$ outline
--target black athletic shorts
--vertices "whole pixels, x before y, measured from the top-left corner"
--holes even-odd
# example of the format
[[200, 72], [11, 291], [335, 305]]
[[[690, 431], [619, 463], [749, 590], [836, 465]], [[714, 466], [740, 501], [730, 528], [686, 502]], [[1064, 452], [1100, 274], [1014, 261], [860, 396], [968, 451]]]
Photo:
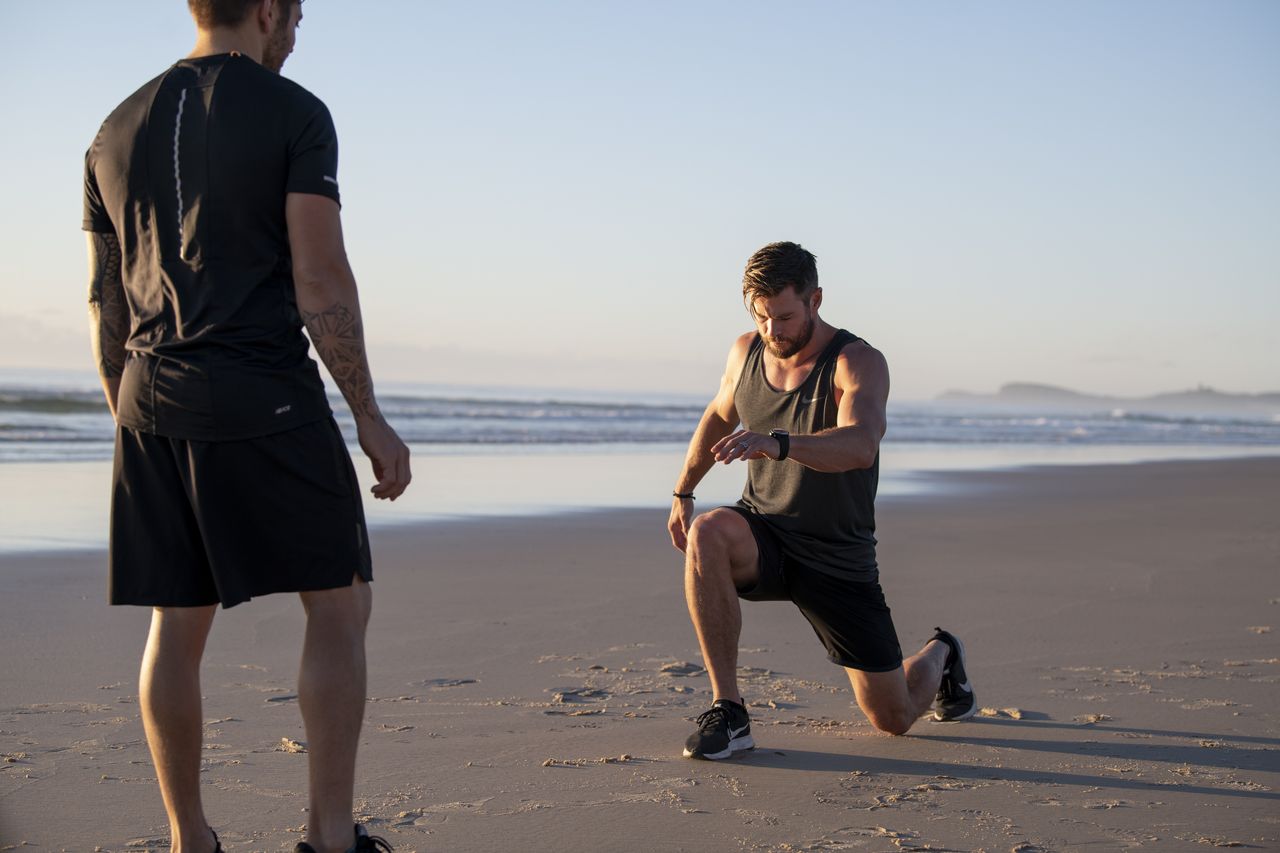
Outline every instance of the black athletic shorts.
[[355, 576], [372, 580], [370, 549], [356, 476], [339, 429], [331, 417], [286, 431], [252, 439], [218, 442], [170, 438], [121, 427], [117, 429], [109, 545], [109, 597], [111, 603], [157, 606], [233, 605], [268, 593], [349, 587]]
[[738, 590], [739, 598], [750, 601], [792, 601], [808, 621], [827, 651], [831, 661], [841, 666], [868, 672], [888, 672], [900, 667], [903, 659], [895, 628], [880, 585], [877, 581], [863, 582], [839, 578], [785, 557], [777, 533], [756, 515], [740, 507], [727, 506], [746, 519], [753, 533], [759, 554], [759, 580], [752, 588]]

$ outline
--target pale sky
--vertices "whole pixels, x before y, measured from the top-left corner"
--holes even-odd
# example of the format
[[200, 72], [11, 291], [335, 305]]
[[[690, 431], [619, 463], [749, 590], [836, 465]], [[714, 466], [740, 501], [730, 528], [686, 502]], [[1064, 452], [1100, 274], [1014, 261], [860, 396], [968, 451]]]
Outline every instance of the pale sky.
[[[441, 2], [308, 0], [296, 50], [283, 72], [327, 101], [338, 126], [347, 246], [360, 283], [375, 378], [445, 383], [712, 393], [733, 336], [750, 327], [740, 300], [740, 272], [751, 251], [775, 239], [798, 240], [817, 255], [827, 319], [868, 339], [888, 356], [896, 399], [922, 399], [951, 388], [990, 392], [1006, 381], [1040, 381], [1108, 394], [1144, 394], [1205, 384], [1238, 392], [1280, 391], [1280, 32], [1280, 4], [1269, 0], [924, 3], [920, 2]], [[0, 2], [0, 89], [7, 114], [0, 140], [0, 367], [90, 367], [86, 334], [84, 238], [79, 232], [83, 154], [102, 120], [118, 102], [190, 49], [194, 31], [182, 0]]]

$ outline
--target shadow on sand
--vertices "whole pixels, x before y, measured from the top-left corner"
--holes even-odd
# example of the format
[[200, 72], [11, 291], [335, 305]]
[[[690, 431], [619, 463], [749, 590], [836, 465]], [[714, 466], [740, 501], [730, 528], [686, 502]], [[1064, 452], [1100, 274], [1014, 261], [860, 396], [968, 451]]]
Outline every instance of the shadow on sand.
[[[979, 719], [947, 726], [947, 734], [907, 735], [916, 739], [968, 745], [991, 750], [1036, 752], [1136, 762], [1155, 762], [1260, 772], [1280, 772], [1279, 740], [1260, 737], [1242, 737], [1182, 731], [995, 719]], [[788, 770], [849, 773], [856, 771], [881, 774], [920, 776], [951, 776], [959, 779], [992, 780], [1130, 790], [1151, 793], [1180, 793], [1280, 801], [1280, 792], [1173, 782], [1157, 783], [1114, 776], [1052, 770], [899, 759], [877, 756], [761, 747], [736, 759], [755, 766]], [[1127, 741], [1113, 743], [1094, 740], [1092, 736], [1118, 732], [1136, 736], [1196, 739], [1214, 743], [1212, 747]], [[1036, 736], [1047, 730], [1068, 729], [1087, 736], [1089, 740], [1049, 740]], [[1231, 747], [1233, 740], [1261, 744], [1261, 748]], [[973, 726], [992, 730], [990, 735], [973, 735]], [[1015, 730], [1029, 737], [1014, 736]]]

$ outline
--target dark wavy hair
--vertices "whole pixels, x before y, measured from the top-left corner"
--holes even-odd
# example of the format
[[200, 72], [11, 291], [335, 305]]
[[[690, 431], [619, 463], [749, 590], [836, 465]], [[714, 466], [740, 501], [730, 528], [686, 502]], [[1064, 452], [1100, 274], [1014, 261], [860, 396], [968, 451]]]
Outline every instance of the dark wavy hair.
[[776, 296], [788, 287], [794, 287], [797, 295], [803, 297], [811, 293], [818, 285], [816, 257], [796, 242], [773, 242], [759, 249], [748, 260], [743, 277], [743, 297], [748, 307], [758, 298]]

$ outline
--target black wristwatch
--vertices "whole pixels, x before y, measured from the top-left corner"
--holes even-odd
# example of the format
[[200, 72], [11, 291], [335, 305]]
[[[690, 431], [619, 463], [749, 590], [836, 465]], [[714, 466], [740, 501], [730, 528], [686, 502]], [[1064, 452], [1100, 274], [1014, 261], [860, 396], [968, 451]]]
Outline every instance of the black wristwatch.
[[775, 429], [769, 432], [770, 437], [774, 438], [778, 441], [780, 450], [778, 455], [775, 461], [783, 461], [788, 457], [790, 446], [790, 435], [787, 430]]

